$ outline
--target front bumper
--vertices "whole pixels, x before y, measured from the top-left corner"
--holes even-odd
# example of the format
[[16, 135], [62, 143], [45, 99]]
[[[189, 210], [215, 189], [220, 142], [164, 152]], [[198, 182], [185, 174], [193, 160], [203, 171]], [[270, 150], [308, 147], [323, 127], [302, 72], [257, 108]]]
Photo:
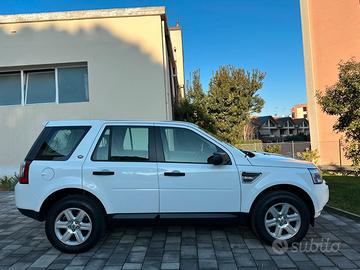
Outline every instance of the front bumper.
[[323, 209], [329, 200], [329, 189], [328, 185], [325, 180], [324, 180], [322, 184], [314, 185], [315, 199], [315, 204], [314, 218], [315, 218], [319, 217]]
[[39, 214], [41, 213], [32, 210], [19, 208], [18, 209], [20, 212], [21, 213], [26, 216], [34, 219], [40, 221], [44, 221], [44, 219], [42, 215]]

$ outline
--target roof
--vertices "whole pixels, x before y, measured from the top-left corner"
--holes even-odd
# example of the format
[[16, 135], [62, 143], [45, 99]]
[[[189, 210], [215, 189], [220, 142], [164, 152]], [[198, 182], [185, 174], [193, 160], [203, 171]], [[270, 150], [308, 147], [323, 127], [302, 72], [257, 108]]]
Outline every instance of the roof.
[[157, 7], [126, 8], [103, 9], [93, 10], [70, 11], [60, 12], [34, 13], [26, 14], [4, 15], [0, 15], [0, 24], [15, 23], [34, 22], [49, 21], [72, 20], [98, 18], [122, 17], [141, 16], [145, 16], [158, 15], [162, 16], [165, 15], [165, 6], [159, 6]]
[[292, 118], [290, 117], [282, 117], [280, 118], [275, 118], [275, 120], [278, 124], [280, 127], [287, 126], [287, 122], [289, 121], [294, 123]]
[[275, 118], [270, 115], [266, 116], [253, 117], [251, 120], [252, 124], [259, 127], [266, 123], [269, 119], [272, 121], [274, 121], [280, 127], [287, 126], [287, 121], [289, 121], [296, 125], [298, 125], [305, 121], [307, 122], [309, 121], [305, 118], [294, 119], [290, 117], [283, 117]]
[[177, 121], [161, 121], [141, 120], [56, 120], [52, 121], [49, 121], [43, 124], [45, 126], [93, 126], [107, 124], [119, 124], [140, 125], [168, 125], [181, 126], [196, 127], [198, 126], [194, 124], [189, 122]]
[[261, 126], [269, 120], [267, 119], [273, 119], [273, 117], [269, 115], [270, 116], [261, 116], [252, 118], [252, 123], [257, 126]]
[[297, 119], [292, 119], [295, 124], [298, 125], [304, 122], [308, 122], [309, 121], [305, 118], [295, 118]]

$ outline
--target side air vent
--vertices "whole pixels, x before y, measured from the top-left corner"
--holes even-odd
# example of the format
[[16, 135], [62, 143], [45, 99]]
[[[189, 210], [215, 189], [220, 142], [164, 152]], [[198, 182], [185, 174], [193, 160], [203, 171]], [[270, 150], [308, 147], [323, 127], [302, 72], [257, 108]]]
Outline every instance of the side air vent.
[[262, 173], [260, 172], [242, 172], [242, 181], [246, 183], [250, 183], [257, 179]]

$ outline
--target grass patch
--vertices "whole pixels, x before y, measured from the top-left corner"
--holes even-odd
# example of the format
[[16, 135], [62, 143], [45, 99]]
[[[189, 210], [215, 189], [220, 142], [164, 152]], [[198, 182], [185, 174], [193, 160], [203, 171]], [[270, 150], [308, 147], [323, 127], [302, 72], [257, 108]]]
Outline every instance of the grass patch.
[[0, 178], [0, 190], [11, 191], [13, 191], [17, 182], [18, 182], [18, 176], [14, 175], [16, 176], [8, 177], [10, 176], [5, 176]]
[[348, 176], [324, 175], [324, 180], [328, 183], [330, 191], [330, 196], [329, 205], [344, 210], [360, 215], [360, 177]]

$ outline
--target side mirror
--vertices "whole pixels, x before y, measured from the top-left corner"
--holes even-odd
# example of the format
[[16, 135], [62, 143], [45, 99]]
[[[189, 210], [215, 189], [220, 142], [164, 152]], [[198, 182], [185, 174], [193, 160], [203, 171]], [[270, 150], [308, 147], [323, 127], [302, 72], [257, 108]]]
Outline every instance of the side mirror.
[[229, 164], [230, 160], [230, 158], [228, 154], [220, 152], [216, 152], [211, 156], [207, 160], [209, 164], [218, 165], [222, 165]]

